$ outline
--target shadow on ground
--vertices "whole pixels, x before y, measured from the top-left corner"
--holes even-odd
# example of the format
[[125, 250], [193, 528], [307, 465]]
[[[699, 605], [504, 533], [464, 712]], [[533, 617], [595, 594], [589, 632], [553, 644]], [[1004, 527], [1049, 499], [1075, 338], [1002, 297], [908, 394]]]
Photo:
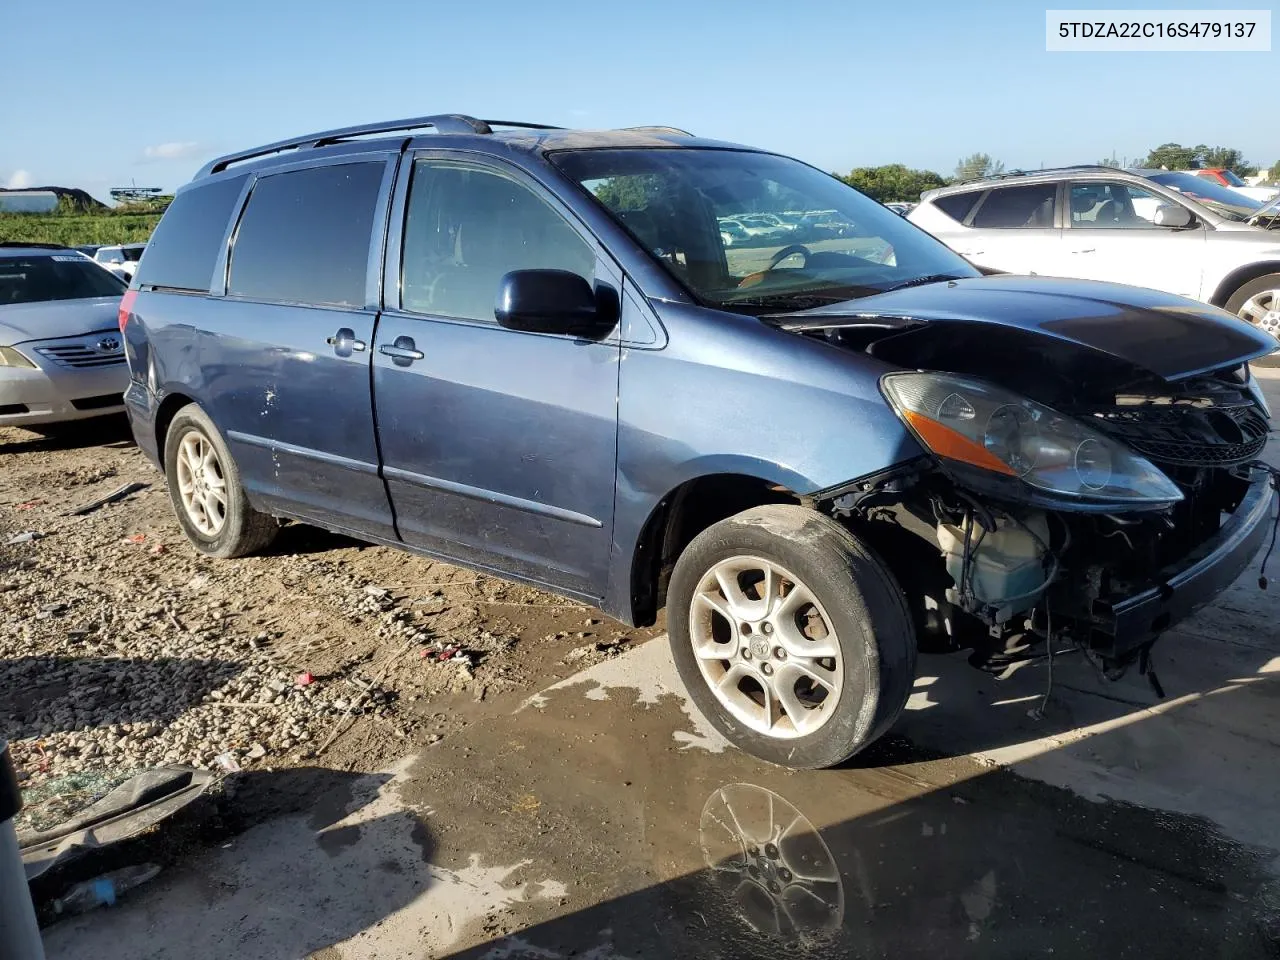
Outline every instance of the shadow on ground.
[[60, 424], [53, 424], [30, 430], [23, 429], [7, 431], [0, 438], [0, 454], [11, 453], [66, 450], [105, 445], [133, 445], [132, 433], [127, 418], [123, 413]]
[[39, 737], [62, 731], [144, 721], [169, 723], [240, 673], [245, 664], [228, 661], [173, 657], [139, 658], [28, 656], [0, 660], [0, 735], [13, 740]]

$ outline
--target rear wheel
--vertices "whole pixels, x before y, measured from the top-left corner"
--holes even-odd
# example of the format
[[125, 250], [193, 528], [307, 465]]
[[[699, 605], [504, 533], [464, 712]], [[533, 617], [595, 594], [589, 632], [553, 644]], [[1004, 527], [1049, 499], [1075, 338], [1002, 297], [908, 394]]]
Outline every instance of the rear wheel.
[[[1226, 302], [1225, 309], [1275, 337], [1280, 338], [1280, 273], [1271, 273], [1255, 279], [1239, 287]], [[1273, 354], [1263, 361], [1268, 365], [1280, 365], [1280, 354]]]
[[826, 767], [847, 759], [885, 733], [903, 709], [914, 679], [916, 645], [911, 620], [901, 591], [883, 563], [844, 528], [826, 516], [796, 505], [771, 505], [751, 509], [710, 527], [691, 542], [677, 562], [668, 593], [668, 626], [673, 658], [691, 697], [710, 722], [741, 749], [768, 761], [796, 768]]
[[238, 470], [222, 437], [210, 419], [198, 405], [190, 404], [178, 411], [170, 423], [165, 444], [165, 470], [168, 488], [175, 513], [184, 533], [196, 548], [207, 555], [220, 558], [238, 557], [260, 550], [273, 540], [278, 530], [276, 519], [251, 508], [241, 485]]

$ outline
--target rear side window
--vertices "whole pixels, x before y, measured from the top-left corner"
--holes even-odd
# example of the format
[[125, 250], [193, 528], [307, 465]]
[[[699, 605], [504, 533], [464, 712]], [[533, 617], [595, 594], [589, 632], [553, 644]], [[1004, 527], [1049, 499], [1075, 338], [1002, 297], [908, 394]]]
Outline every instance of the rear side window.
[[979, 190], [969, 192], [953, 194], [936, 198], [932, 201], [933, 205], [950, 217], [958, 222], [962, 222], [972, 209], [974, 204], [983, 191]]
[[[169, 206], [146, 247], [146, 256], [140, 264], [137, 276], [139, 283], [168, 288], [207, 292], [232, 211], [243, 188], [247, 175], [192, 187], [179, 194]], [[122, 260], [120, 252], [116, 251], [117, 260]]]
[[1057, 185], [1053, 183], [1046, 183], [993, 189], [974, 215], [971, 225], [978, 228], [1051, 228], [1054, 224], [1054, 207]]
[[366, 271], [376, 204], [386, 163], [380, 161], [320, 166], [263, 177], [254, 186], [234, 240], [227, 291], [229, 295], [271, 301], [357, 307], [365, 304]]
[[0, 258], [0, 308], [12, 304], [105, 297], [121, 297], [126, 285], [113, 274], [89, 260], [75, 254], [12, 258]]

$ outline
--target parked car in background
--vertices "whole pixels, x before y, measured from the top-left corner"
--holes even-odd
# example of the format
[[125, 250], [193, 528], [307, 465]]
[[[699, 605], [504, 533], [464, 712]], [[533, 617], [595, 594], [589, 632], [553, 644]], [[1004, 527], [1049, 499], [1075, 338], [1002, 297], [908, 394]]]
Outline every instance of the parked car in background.
[[36, 427], [121, 412], [128, 375], [118, 320], [118, 309], [126, 284], [76, 250], [54, 245], [0, 243], [0, 426]]
[[1202, 168], [1188, 172], [1197, 176], [1231, 189], [1248, 197], [1265, 203], [1280, 195], [1280, 187], [1252, 186], [1248, 184], [1231, 170], [1223, 168]]
[[95, 261], [127, 280], [133, 277], [137, 265], [147, 245], [143, 243], [103, 246], [98, 248], [93, 255]]
[[99, 244], [90, 244], [88, 245], [77, 245], [74, 249], [92, 259], [97, 251], [103, 246]]
[[725, 248], [741, 243], [750, 239], [751, 235], [737, 219], [726, 218], [718, 220], [718, 225], [722, 244]]
[[1006, 272], [1120, 282], [1193, 298], [1226, 309], [1272, 335], [1280, 333], [1280, 233], [1251, 223], [1263, 205], [1210, 181], [1182, 172], [1121, 170], [1103, 167], [1072, 167], [975, 181], [927, 191], [908, 218], [978, 265]]
[[889, 209], [901, 216], [907, 216], [915, 204], [911, 203], [894, 201], [890, 201], [883, 204]]
[[[1276, 340], [1196, 301], [1121, 285], [1022, 277], [989, 277], [907, 221], [823, 171], [786, 157], [656, 128], [584, 133], [445, 115], [326, 131], [231, 154], [209, 162], [169, 205], [119, 311], [132, 376], [125, 398], [137, 444], [165, 474], [178, 523], [198, 552], [228, 559], [264, 548], [284, 516], [547, 588], [596, 605], [628, 624], [650, 624], [664, 605], [673, 657], [694, 702], [724, 736], [764, 759], [797, 768], [833, 765], [888, 731], [913, 689], [919, 638], [993, 657], [1011, 643], [1081, 644], [1112, 673], [1139, 661], [1157, 636], [1234, 581], [1270, 531], [1271, 475], [1251, 465], [1267, 440], [1268, 416], [1247, 362], [1276, 348]], [[769, 207], [833, 211], [859, 235], [762, 251], [723, 247], [719, 218]]]

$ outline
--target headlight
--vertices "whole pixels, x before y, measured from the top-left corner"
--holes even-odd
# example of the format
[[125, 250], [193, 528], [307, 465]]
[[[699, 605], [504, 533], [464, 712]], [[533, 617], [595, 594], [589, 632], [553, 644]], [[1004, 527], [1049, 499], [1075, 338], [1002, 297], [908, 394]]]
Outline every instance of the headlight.
[[1086, 503], [1139, 505], [1151, 507], [1183, 500], [1180, 489], [1152, 463], [1082, 422], [978, 379], [942, 373], [904, 372], [885, 375], [880, 384], [891, 405], [927, 449], [944, 460], [968, 465], [1001, 476], [1007, 481], [1019, 481], [1041, 492]]
[[0, 346], [0, 367], [29, 368], [36, 368], [33, 363], [15, 349], [11, 347]]

